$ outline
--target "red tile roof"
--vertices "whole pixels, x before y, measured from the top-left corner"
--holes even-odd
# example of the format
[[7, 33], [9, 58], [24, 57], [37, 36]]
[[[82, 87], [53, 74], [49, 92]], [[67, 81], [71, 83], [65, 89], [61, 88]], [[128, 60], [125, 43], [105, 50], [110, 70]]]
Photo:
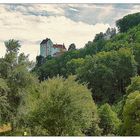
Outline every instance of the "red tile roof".
[[56, 48], [65, 49], [66, 50], [65, 46], [60, 44], [54, 44], [53, 47]]

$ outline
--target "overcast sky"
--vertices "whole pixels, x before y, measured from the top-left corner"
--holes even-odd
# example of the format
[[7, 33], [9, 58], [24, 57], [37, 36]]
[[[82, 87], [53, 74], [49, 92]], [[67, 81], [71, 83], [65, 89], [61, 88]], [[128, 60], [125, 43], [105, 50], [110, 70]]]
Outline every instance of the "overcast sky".
[[22, 46], [20, 51], [26, 54], [30, 54], [29, 59], [33, 61], [38, 54], [39, 56], [39, 45], [42, 40], [46, 38], [50, 38], [54, 43], [62, 44], [64, 43], [67, 48], [71, 43], [75, 43], [78, 49], [84, 47], [84, 44], [93, 39], [96, 33], [103, 32], [109, 27], [115, 27], [115, 21], [125, 15], [132, 13], [139, 12], [140, 10], [140, 5], [138, 4], [81, 4], [0, 4], [0, 57], [2, 57], [5, 53], [4, 41], [12, 39], [20, 40]]

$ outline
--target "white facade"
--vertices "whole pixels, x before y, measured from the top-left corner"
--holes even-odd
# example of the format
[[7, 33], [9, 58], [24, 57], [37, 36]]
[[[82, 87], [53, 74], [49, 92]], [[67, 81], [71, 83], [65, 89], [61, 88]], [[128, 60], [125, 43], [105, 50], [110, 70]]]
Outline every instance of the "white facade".
[[43, 44], [42, 42], [40, 45], [40, 55], [44, 57], [46, 57], [50, 55], [52, 56], [53, 49], [52, 51], [53, 46], [53, 42], [49, 39], [48, 40], [47, 39], [45, 43], [45, 40]]

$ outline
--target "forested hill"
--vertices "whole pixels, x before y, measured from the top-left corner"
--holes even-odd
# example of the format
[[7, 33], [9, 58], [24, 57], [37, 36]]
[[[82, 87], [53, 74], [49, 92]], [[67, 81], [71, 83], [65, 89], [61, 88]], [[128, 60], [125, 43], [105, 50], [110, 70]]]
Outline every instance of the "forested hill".
[[40, 56], [37, 56], [37, 62], [36, 66], [34, 70], [38, 75], [41, 81], [48, 78], [48, 77], [52, 78], [54, 76], [61, 75], [59, 76], [67, 77], [72, 74], [72, 75], [76, 75], [78, 79], [82, 82], [88, 82], [88, 87], [92, 90], [94, 101], [101, 102], [106, 102], [113, 103], [121, 99], [126, 92], [125, 89], [130, 83], [130, 78], [140, 73], [140, 24], [139, 18], [140, 20], [140, 13], [130, 15], [126, 16], [116, 22], [116, 25], [120, 31], [116, 34], [115, 29], [107, 29], [106, 33], [100, 33], [96, 35], [94, 39], [86, 44], [84, 48], [77, 50], [71, 50], [67, 52], [63, 55], [58, 58], [54, 58], [48, 57], [49, 58], [44, 58]]
[[13, 39], [5, 42], [5, 44], [7, 51], [4, 57], [0, 59], [0, 129], [4, 128], [4, 124], [11, 124], [11, 131], [0, 133], [2, 135], [23, 135], [25, 131], [27, 135], [44, 136], [115, 136], [140, 136], [140, 57], [140, 13], [137, 13], [128, 15], [115, 22], [118, 29], [118, 34], [114, 28], [108, 28], [106, 32], [97, 34], [93, 40], [86, 43], [84, 48], [79, 49], [75, 49], [75, 47], [70, 46], [69, 51], [58, 57], [57, 58], [37, 56], [36, 61], [36, 66], [30, 71], [32, 64], [28, 59], [28, 56], [19, 53], [20, 46], [19, 41]]

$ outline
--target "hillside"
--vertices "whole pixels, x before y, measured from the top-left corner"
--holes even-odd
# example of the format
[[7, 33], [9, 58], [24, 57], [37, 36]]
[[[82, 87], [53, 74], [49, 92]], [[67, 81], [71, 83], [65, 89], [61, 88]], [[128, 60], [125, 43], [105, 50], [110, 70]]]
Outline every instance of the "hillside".
[[[46, 58], [37, 57], [37, 62], [36, 66], [34, 70], [38, 75], [40, 80], [48, 79], [48, 77], [52, 78], [51, 77], [59, 75], [64, 77], [68, 77], [68, 75], [77, 75], [77, 77], [81, 82], [85, 82], [89, 83], [89, 88], [93, 90], [93, 99], [96, 92], [103, 98], [102, 92], [114, 92], [111, 94], [111, 98], [116, 98], [113, 96], [118, 96], [114, 93], [118, 90], [119, 94], [118, 97], [121, 97], [120, 100], [125, 93], [125, 89], [130, 83], [130, 78], [140, 73], [140, 59], [139, 55], [140, 47], [140, 24], [133, 26], [127, 31], [122, 33], [121, 32], [112, 34], [111, 30], [115, 30], [110, 28], [104, 33], [100, 33], [96, 35], [94, 40], [87, 43], [84, 48], [77, 50], [72, 50], [67, 52], [63, 55], [58, 58], [50, 58], [52, 57]], [[110, 39], [106, 39], [104, 36], [108, 33], [110, 35]], [[98, 72], [95, 74], [87, 73], [90, 70], [94, 73], [94, 70]], [[105, 75], [106, 70], [110, 71], [112, 73], [107, 73], [106, 78]], [[101, 68], [97, 68], [97, 66], [106, 67], [106, 69]], [[109, 86], [109, 79], [108, 79], [111, 74], [110, 80], [112, 80]], [[113, 85], [114, 89], [107, 90], [106, 88], [111, 88]], [[99, 71], [102, 71], [100, 75], [99, 76]], [[99, 102], [102, 101], [99, 97]], [[94, 67], [96, 64], [96, 70]], [[115, 101], [111, 101], [112, 104]], [[114, 85], [111, 84], [113, 81]], [[105, 84], [106, 79], [107, 83]], [[44, 59], [43, 61], [40, 59]], [[82, 69], [82, 73], [80, 73], [81, 71]], [[88, 77], [89, 75], [89, 79], [87, 79]], [[96, 87], [101, 86], [98, 88]], [[135, 14], [138, 15], [140, 14]], [[125, 16], [128, 17], [130, 16]]]

